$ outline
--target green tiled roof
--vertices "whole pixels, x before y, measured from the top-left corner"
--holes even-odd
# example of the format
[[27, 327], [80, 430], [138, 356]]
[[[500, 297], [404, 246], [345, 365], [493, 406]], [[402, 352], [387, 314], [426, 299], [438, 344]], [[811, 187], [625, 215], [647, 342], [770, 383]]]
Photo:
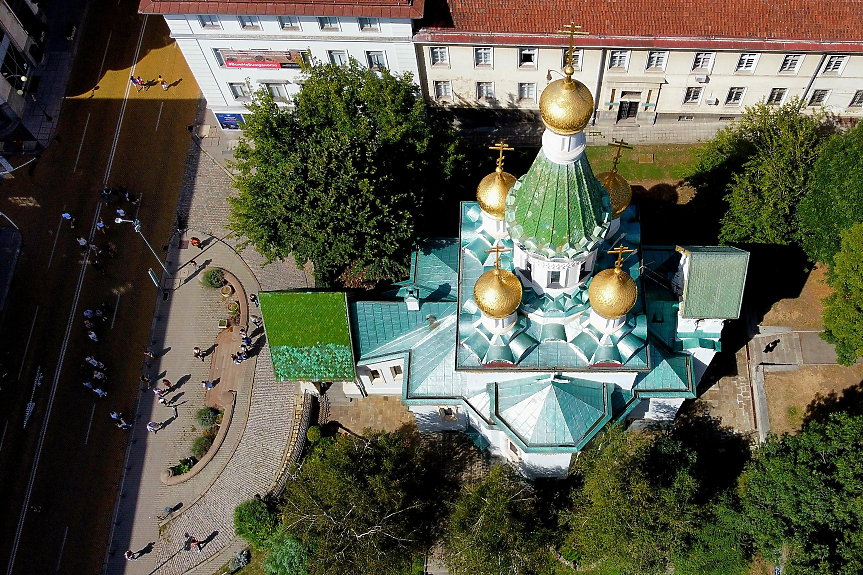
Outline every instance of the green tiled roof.
[[634, 388], [639, 396], [646, 397], [695, 397], [695, 387], [690, 355], [675, 353], [662, 344], [651, 337], [650, 353], [651, 371], [637, 376]]
[[551, 162], [541, 150], [529, 171], [517, 181], [510, 191], [506, 203], [506, 217], [511, 237], [523, 245], [530, 251], [549, 257], [569, 257], [590, 250], [605, 237], [611, 218], [611, 209], [609, 196], [595, 177], [585, 154], [574, 163], [563, 165]]
[[408, 290], [414, 288], [417, 296], [427, 301], [454, 301], [456, 297], [456, 288], [458, 277], [459, 246], [457, 238], [434, 238], [425, 242], [425, 245], [416, 250], [411, 262], [411, 274], [408, 280], [394, 284], [397, 288], [395, 296], [402, 298], [408, 296]]
[[727, 319], [739, 318], [748, 266], [749, 253], [733, 247], [684, 246], [680, 249], [687, 251], [690, 258], [681, 311], [684, 318], [700, 319], [704, 318]]
[[456, 304], [452, 302], [422, 302], [419, 311], [410, 311], [404, 302], [398, 301], [387, 302], [360, 301], [349, 303], [351, 324], [353, 337], [360, 359], [376, 355], [409, 349], [430, 331], [429, 315], [439, 319], [454, 313]]
[[345, 294], [340, 292], [303, 292], [282, 291], [278, 292], [260, 292], [259, 297], [267, 338], [272, 354], [274, 372], [280, 381], [343, 381], [355, 379], [354, 365], [347, 314]]

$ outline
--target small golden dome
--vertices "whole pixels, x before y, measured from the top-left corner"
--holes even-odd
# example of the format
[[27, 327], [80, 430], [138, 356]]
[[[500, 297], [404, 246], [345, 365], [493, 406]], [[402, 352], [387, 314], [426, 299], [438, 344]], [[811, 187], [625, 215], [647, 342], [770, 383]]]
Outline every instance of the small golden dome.
[[511, 271], [496, 268], [487, 271], [480, 276], [474, 287], [474, 300], [484, 315], [493, 319], [504, 319], [517, 310], [521, 302], [523, 290], [520, 280]]
[[609, 194], [611, 201], [613, 219], [619, 218], [630, 204], [632, 197], [632, 191], [631, 187], [627, 181], [615, 171], [610, 171], [598, 175], [597, 178]]
[[565, 136], [570, 136], [582, 131], [591, 119], [594, 109], [593, 97], [589, 89], [582, 83], [571, 78], [572, 68], [566, 67], [567, 77], [550, 83], [541, 94], [539, 106], [542, 119], [546, 126], [554, 133]]
[[507, 196], [510, 189], [516, 182], [516, 178], [498, 167], [495, 172], [486, 176], [479, 184], [477, 190], [477, 200], [481, 209], [492, 217], [492, 219], [502, 221], [504, 217]]
[[590, 284], [588, 292], [590, 304], [594, 311], [604, 318], [611, 320], [620, 318], [626, 315], [636, 303], [638, 292], [637, 285], [630, 275], [618, 267], [604, 270], [595, 275]]

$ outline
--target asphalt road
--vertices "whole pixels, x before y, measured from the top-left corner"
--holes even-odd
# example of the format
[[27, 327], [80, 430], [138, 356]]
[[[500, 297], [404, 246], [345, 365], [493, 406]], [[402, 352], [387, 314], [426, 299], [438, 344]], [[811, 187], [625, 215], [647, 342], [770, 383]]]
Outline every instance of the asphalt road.
[[[122, 411], [130, 422], [158, 291], [146, 274], [149, 267], [161, 274], [159, 263], [130, 224], [114, 224], [117, 207], [140, 219], [143, 232], [161, 258], [169, 239], [190, 139], [186, 126], [193, 122], [199, 91], [178, 48], [171, 42], [164, 19], [137, 15], [137, 0], [92, 0], [59, 122], [57, 138], [39, 159], [3, 182], [0, 192], [0, 209], [22, 229], [23, 247], [0, 325], [0, 374], [7, 373], [0, 381], [0, 574], [97, 573], [102, 571], [128, 437], [110, 420], [109, 411]], [[102, 398], [83, 386], [82, 358], [91, 354], [107, 365], [108, 382], [101, 386], [109, 395]], [[96, 308], [102, 301], [116, 310], [105, 322], [97, 321], [98, 343], [87, 338], [83, 310]], [[125, 186], [142, 200], [139, 207], [118, 200], [107, 206], [97, 194], [104, 184]], [[94, 238], [95, 245], [115, 244], [118, 253], [98, 256], [104, 275], [91, 264], [94, 254], [81, 252], [75, 237]], [[139, 93], [128, 81], [131, 72], [148, 80], [164, 75], [171, 86], [167, 92], [156, 86]], [[59, 216], [65, 208], [77, 218], [74, 230]], [[93, 227], [100, 215], [109, 227], [105, 235]], [[35, 406], [25, 428], [25, 409], [32, 396]], [[41, 385], [34, 387], [37, 373], [42, 373]]]

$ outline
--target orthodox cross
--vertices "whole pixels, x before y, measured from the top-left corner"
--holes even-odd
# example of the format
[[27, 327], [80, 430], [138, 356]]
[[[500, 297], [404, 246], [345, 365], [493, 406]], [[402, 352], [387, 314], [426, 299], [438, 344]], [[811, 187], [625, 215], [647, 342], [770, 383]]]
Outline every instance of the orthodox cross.
[[635, 249], [631, 249], [625, 248], [621, 245], [616, 248], [611, 249], [606, 253], [610, 254], [617, 255], [617, 260], [615, 264], [615, 269], [620, 270], [621, 268], [623, 259], [622, 258], [624, 253], [632, 253], [636, 251]]
[[565, 54], [566, 66], [574, 68], [574, 64], [573, 62], [575, 54], [574, 37], [575, 35], [584, 36], [590, 35], [586, 32], [581, 31], [581, 26], [574, 25], [574, 21], [567, 24], [563, 25], [564, 30], [555, 31], [556, 34], [569, 34], [569, 47]]
[[501, 254], [506, 253], [511, 251], [511, 249], [504, 248], [498, 245], [497, 245], [492, 248], [488, 250], [485, 250], [485, 253], [496, 253], [495, 266], [496, 269], [500, 269]]
[[506, 143], [502, 142], [502, 141], [488, 148], [491, 150], [499, 150], [499, 157], [497, 160], [497, 171], [499, 175], [502, 171], [504, 158], [504, 151], [514, 151], [514, 148], [506, 147]]
[[616, 172], [622, 151], [622, 149], [633, 149], [633, 146], [629, 144], [623, 140], [619, 140], [613, 139], [613, 143], [606, 144], [609, 146], [616, 147], [617, 149], [615, 155], [613, 159], [613, 166], [612, 171]]

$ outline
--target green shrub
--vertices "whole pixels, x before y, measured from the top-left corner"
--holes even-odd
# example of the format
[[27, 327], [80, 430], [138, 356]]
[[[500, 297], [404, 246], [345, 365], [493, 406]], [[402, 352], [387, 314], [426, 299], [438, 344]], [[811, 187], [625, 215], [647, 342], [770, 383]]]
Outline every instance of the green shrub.
[[307, 575], [307, 553], [304, 546], [283, 529], [272, 536], [268, 542], [269, 551], [262, 564], [264, 571], [269, 575]]
[[235, 301], [230, 301], [226, 306], [227, 311], [233, 316], [239, 314], [240, 310], [240, 308], [239, 303]]
[[192, 452], [193, 456], [199, 459], [203, 457], [211, 447], [213, 442], [212, 438], [205, 435], [197, 438], [193, 444], [192, 448]]
[[202, 426], [207, 427], [214, 425], [217, 421], [219, 414], [219, 410], [211, 407], [204, 407], [197, 411], [196, 417], [198, 421]]
[[320, 427], [315, 425], [308, 428], [306, 436], [308, 441], [311, 443], [316, 443], [320, 440], [322, 435], [321, 432]]
[[259, 499], [252, 499], [238, 505], [234, 512], [234, 524], [236, 534], [248, 541], [257, 549], [264, 549], [268, 540], [274, 533], [276, 526], [276, 516], [272, 514], [264, 502]]
[[221, 288], [225, 283], [224, 271], [220, 268], [213, 268], [206, 272], [203, 277], [202, 282], [206, 286], [214, 288]]
[[232, 573], [241, 569], [250, 563], [251, 555], [249, 549], [245, 549], [232, 557], [228, 564], [228, 568]]
[[190, 471], [191, 469], [198, 460], [194, 457], [188, 457], [179, 461], [178, 465], [171, 467], [172, 475], [177, 476], [182, 475]]

